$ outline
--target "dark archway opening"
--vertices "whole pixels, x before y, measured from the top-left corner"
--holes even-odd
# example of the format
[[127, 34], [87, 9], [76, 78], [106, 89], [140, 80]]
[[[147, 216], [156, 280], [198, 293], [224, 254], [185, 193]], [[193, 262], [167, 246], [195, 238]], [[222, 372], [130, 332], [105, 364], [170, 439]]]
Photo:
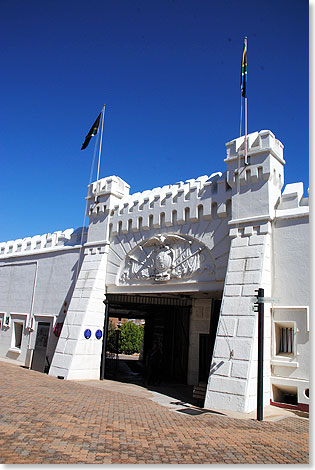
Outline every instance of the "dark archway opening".
[[[104, 378], [146, 385], [175, 384], [187, 384], [187, 379], [189, 336], [189, 323], [191, 307], [191, 299], [187, 296], [167, 296], [115, 295], [107, 295], [108, 303], [108, 313], [109, 319], [118, 319], [120, 323], [127, 320], [144, 323], [144, 339], [140, 354], [129, 358], [127, 355], [110, 352], [107, 347], [104, 371]], [[160, 348], [160, 357], [157, 376], [151, 377], [152, 350], [155, 344]]]

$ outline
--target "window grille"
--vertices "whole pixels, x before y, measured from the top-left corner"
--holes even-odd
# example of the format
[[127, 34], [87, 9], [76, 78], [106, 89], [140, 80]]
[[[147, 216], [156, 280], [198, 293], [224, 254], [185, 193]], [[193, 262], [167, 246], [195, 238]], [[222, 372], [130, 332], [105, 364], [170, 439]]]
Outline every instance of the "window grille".
[[279, 353], [292, 353], [293, 351], [293, 338], [294, 340], [293, 332], [293, 328], [280, 328], [280, 338]]

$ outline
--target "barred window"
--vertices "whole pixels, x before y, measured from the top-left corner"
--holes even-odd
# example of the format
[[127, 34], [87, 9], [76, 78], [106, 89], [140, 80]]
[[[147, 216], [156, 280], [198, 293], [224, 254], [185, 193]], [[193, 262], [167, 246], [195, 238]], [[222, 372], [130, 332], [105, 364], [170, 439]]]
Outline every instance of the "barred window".
[[292, 353], [293, 351], [294, 343], [293, 345], [294, 337], [294, 332], [293, 328], [281, 327], [280, 330], [280, 334], [279, 349], [278, 353]]

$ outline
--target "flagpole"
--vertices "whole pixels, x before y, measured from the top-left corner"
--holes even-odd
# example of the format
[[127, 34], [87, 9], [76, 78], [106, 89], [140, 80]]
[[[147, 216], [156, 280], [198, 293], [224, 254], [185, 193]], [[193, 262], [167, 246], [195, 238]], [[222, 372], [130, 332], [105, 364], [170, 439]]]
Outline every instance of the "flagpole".
[[102, 114], [102, 121], [101, 130], [100, 141], [99, 152], [98, 161], [97, 178], [97, 183], [99, 179], [100, 162], [101, 152], [102, 143], [103, 131], [104, 120], [105, 108], [105, 104], [103, 105]]
[[242, 127], [243, 111], [243, 105], [242, 94], [239, 96], [241, 97], [240, 112], [240, 138], [242, 135]]
[[245, 165], [248, 165], [247, 147], [247, 97], [245, 97], [245, 159], [244, 161]]
[[[244, 164], [247, 165], [248, 165], [247, 146], [247, 85], [246, 83], [246, 87], [245, 106], [245, 155]], [[245, 37], [245, 40], [246, 54], [247, 56], [247, 37]], [[246, 75], [247, 73], [247, 63], [246, 64]], [[247, 77], [245, 77], [245, 80], [247, 80]], [[247, 60], [245, 61], [247, 62]]]

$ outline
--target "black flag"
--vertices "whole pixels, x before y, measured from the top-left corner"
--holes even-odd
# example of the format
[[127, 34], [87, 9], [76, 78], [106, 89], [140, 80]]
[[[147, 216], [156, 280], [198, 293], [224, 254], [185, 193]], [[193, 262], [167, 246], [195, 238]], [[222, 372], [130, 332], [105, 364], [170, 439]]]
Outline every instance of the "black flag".
[[100, 113], [95, 122], [92, 126], [89, 132], [85, 138], [85, 140], [81, 148], [81, 150], [85, 149], [88, 145], [92, 137], [96, 135], [98, 133], [100, 121], [101, 115], [103, 113]]

